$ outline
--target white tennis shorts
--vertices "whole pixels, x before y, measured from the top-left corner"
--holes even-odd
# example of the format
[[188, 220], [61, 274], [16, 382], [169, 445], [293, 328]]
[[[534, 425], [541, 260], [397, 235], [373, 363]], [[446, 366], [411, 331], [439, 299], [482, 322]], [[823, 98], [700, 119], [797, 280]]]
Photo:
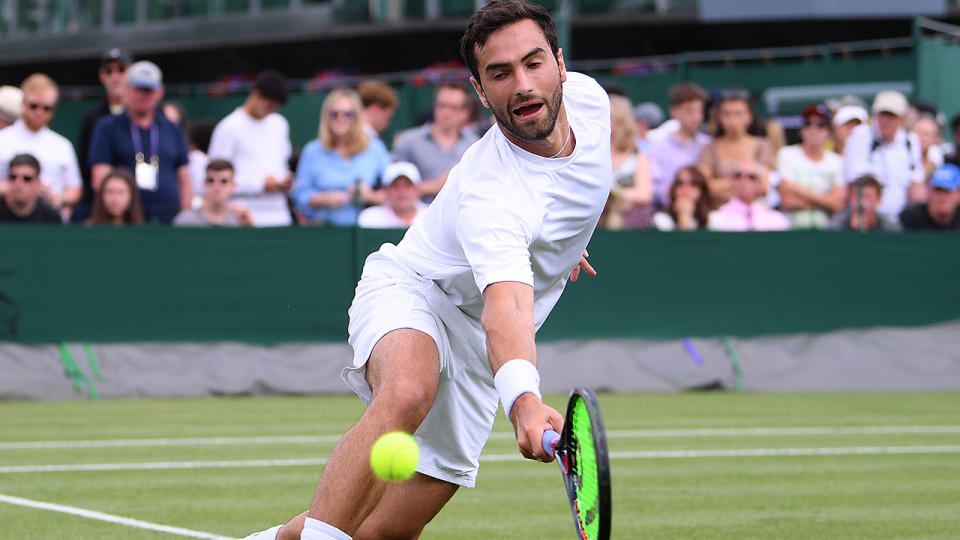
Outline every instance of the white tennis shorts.
[[424, 332], [436, 341], [440, 360], [439, 388], [433, 406], [414, 436], [420, 447], [420, 459], [417, 472], [465, 487], [474, 487], [479, 464], [479, 457], [492, 429], [499, 402], [487, 356], [484, 335], [479, 323], [469, 318], [454, 306], [434, 282], [420, 277], [391, 260], [379, 251], [368, 257], [349, 312], [349, 340], [354, 352], [352, 364], [343, 369], [342, 378], [367, 405], [372, 397], [371, 389], [365, 379], [365, 366], [375, 345], [384, 335], [396, 329], [409, 328]]

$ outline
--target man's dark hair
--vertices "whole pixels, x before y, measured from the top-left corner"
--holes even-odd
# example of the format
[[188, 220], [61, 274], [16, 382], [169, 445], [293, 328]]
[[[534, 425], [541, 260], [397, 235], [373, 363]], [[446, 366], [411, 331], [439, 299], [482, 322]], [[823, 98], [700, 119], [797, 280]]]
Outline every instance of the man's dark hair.
[[398, 104], [398, 97], [396, 92], [390, 85], [380, 81], [374, 80], [367, 80], [358, 84], [356, 89], [365, 108], [370, 106], [376, 104], [388, 109], [396, 108]]
[[193, 122], [189, 129], [188, 136], [188, 141], [205, 154], [208, 152], [210, 142], [215, 125], [215, 121], [209, 118], [205, 118]]
[[234, 167], [230, 161], [223, 159], [217, 158], [219, 159], [214, 159], [209, 162], [206, 167], [206, 171], [223, 171], [228, 170], [234, 173]]
[[35, 170], [35, 174], [39, 174], [41, 171], [41, 167], [37, 158], [30, 154], [23, 153], [15, 155], [8, 163], [8, 170], [16, 166], [21, 166], [26, 165], [31, 167]]
[[695, 83], [691, 82], [682, 82], [672, 85], [668, 91], [668, 98], [671, 107], [677, 106], [692, 101], [700, 101], [705, 103], [708, 99], [708, 94], [704, 89]]
[[849, 189], [854, 190], [861, 190], [867, 187], [872, 187], [877, 190], [878, 194], [882, 196], [883, 188], [882, 184], [874, 176], [867, 174], [868, 175], [863, 175], [857, 178], [849, 184]]
[[288, 100], [288, 96], [287, 81], [283, 74], [274, 70], [265, 70], [258, 75], [254, 88], [261, 96], [276, 102], [281, 106], [286, 104]]
[[479, 85], [480, 81], [479, 68], [476, 56], [476, 50], [482, 48], [490, 34], [504, 27], [526, 19], [534, 20], [541, 29], [555, 58], [559, 49], [557, 30], [549, 12], [542, 6], [527, 3], [521, 0], [495, 0], [476, 11], [469, 19], [464, 33], [460, 41], [460, 55]]
[[960, 113], [958, 113], [951, 119], [950, 124], [951, 130], [951, 134], [955, 132], [959, 129], [960, 129]]

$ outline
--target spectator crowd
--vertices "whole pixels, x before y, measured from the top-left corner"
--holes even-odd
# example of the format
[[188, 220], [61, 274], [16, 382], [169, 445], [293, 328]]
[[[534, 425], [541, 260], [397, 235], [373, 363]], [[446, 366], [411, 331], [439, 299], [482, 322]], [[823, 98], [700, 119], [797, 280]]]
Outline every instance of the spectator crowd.
[[[329, 91], [321, 106], [316, 136], [297, 153], [291, 144], [289, 121], [279, 113], [289, 99], [288, 83], [281, 73], [270, 70], [260, 73], [242, 104], [218, 122], [189, 122], [182, 107], [164, 100], [163, 72], [154, 62], [135, 61], [128, 51], [114, 48], [102, 54], [98, 75], [106, 95], [86, 112], [78, 129], [77, 146], [49, 127], [60, 97], [57, 83], [41, 72], [29, 76], [18, 86], [0, 86], [0, 186], [0, 222], [113, 225], [154, 222], [193, 227], [318, 225], [405, 228], [431, 203], [460, 157], [492, 124], [467, 85], [447, 82], [436, 87], [433, 106], [422, 125], [405, 127], [388, 143], [383, 140], [400, 102], [392, 86], [374, 79]], [[760, 231], [796, 229], [846, 229], [869, 231], [960, 229], [960, 161], [956, 149], [941, 140], [944, 118], [931, 103], [912, 103], [896, 90], [881, 91], [869, 105], [852, 95], [804, 107], [796, 144], [787, 145], [782, 124], [756, 116], [751, 93], [737, 88], [711, 93], [688, 81], [670, 88], [666, 114], [654, 103], [633, 104], [622, 88], [608, 87], [611, 109], [611, 152], [614, 182], [600, 226], [609, 229]], [[949, 125], [955, 141], [960, 134], [960, 114]]]

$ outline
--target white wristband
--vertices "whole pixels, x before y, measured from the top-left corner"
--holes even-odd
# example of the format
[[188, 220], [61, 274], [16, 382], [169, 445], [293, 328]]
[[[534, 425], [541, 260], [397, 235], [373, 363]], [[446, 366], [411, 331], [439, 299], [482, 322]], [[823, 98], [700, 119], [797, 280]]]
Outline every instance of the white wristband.
[[494, 378], [495, 386], [505, 413], [509, 419], [512, 407], [517, 398], [523, 394], [529, 392], [541, 399], [539, 373], [535, 365], [529, 361], [522, 359], [513, 359], [502, 365], [497, 372]]

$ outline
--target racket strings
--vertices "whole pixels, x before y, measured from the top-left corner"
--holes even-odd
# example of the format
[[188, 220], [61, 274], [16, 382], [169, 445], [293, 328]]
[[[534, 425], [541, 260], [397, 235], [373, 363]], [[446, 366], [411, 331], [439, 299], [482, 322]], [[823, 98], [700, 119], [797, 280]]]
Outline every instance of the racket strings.
[[579, 479], [576, 497], [582, 526], [589, 538], [598, 538], [600, 523], [597, 519], [599, 500], [599, 480], [596, 453], [593, 435], [593, 427], [587, 407], [583, 400], [577, 400], [573, 408], [572, 423], [572, 432], [577, 445], [576, 460], [576, 467]]

